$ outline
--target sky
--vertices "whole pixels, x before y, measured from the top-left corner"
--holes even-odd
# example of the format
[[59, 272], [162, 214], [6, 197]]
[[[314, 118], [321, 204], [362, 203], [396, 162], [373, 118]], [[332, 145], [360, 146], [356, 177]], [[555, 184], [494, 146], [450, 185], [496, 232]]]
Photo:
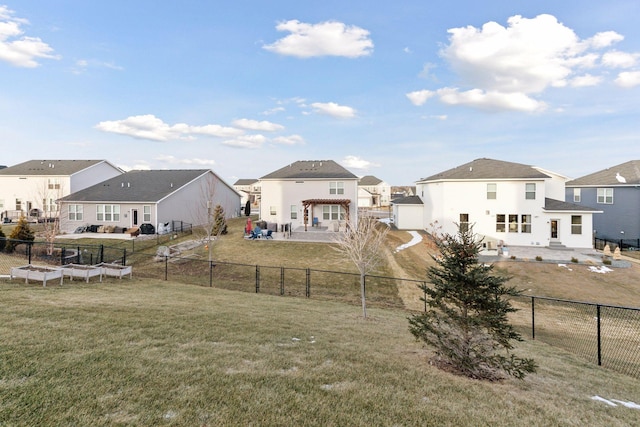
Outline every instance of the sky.
[[411, 185], [420, 179], [482, 157], [527, 164], [576, 178], [640, 157], [640, 3], [636, 0], [539, 0], [451, 1], [407, 0], [210, 1], [200, 0], [162, 1], [0, 0], [0, 164], [9, 166], [33, 159], [105, 159], [124, 169], [211, 169], [232, 185], [238, 178], [259, 178], [298, 160], [335, 160], [358, 176], [373, 175], [392, 185]]

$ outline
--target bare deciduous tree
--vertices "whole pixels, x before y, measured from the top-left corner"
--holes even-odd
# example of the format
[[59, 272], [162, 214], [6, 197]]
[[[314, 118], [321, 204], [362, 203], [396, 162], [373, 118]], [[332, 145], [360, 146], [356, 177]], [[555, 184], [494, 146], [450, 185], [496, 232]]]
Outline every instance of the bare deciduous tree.
[[38, 220], [42, 225], [42, 236], [47, 243], [46, 248], [47, 255], [51, 256], [53, 252], [55, 240], [60, 233], [60, 214], [61, 216], [60, 206], [57, 200], [63, 196], [63, 189], [61, 184], [57, 182], [47, 182], [43, 181], [36, 190], [35, 196], [37, 200], [42, 202], [42, 214], [38, 216]]
[[367, 317], [366, 309], [365, 276], [376, 268], [382, 260], [381, 248], [385, 239], [389, 229], [388, 225], [380, 223], [376, 219], [369, 217], [364, 217], [359, 220], [357, 227], [348, 221], [345, 232], [335, 240], [336, 245], [335, 249], [345, 255], [354, 263], [360, 274], [361, 304], [362, 302], [363, 317]]
[[216, 207], [219, 203], [216, 190], [218, 183], [217, 178], [209, 173], [203, 182], [200, 188], [200, 197], [193, 213], [194, 229], [194, 233], [200, 236], [205, 243], [208, 253], [208, 260], [212, 262], [212, 248], [215, 241], [219, 238], [223, 231], [223, 227], [215, 227], [216, 219], [214, 214]]

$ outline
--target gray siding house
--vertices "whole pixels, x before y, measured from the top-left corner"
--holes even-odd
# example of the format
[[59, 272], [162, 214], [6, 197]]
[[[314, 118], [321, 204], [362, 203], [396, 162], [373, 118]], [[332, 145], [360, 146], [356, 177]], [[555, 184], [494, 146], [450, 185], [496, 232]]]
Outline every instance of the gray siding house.
[[151, 223], [155, 227], [171, 221], [182, 221], [197, 226], [207, 223], [208, 215], [217, 204], [221, 205], [227, 217], [235, 217], [239, 215], [240, 207], [240, 195], [229, 185], [210, 170], [134, 170], [69, 195], [59, 200], [61, 208], [60, 223], [62, 233], [71, 233], [79, 227], [90, 225], [109, 226], [125, 229]]
[[566, 201], [587, 207], [596, 208], [603, 213], [593, 217], [594, 237], [608, 240], [633, 239], [640, 239], [640, 160], [633, 160], [566, 182]]

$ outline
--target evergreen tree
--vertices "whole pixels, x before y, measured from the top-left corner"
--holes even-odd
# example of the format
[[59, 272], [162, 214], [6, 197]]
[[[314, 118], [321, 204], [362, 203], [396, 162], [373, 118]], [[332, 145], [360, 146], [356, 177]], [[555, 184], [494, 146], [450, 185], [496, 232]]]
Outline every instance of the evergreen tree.
[[415, 337], [435, 347], [435, 352], [440, 364], [472, 378], [495, 380], [502, 378], [505, 373], [520, 379], [537, 369], [533, 359], [521, 359], [512, 354], [513, 341], [522, 341], [521, 337], [508, 322], [507, 314], [516, 311], [507, 298], [521, 294], [515, 288], [504, 286], [510, 278], [492, 274], [493, 265], [480, 264], [478, 258], [481, 242], [476, 241], [471, 227], [465, 230], [459, 227], [457, 235], [434, 236], [439, 255], [435, 256], [436, 266], [430, 267], [427, 273], [433, 287], [421, 286], [427, 297], [428, 311], [409, 317], [409, 330]]
[[24, 215], [20, 217], [20, 218], [17, 224], [13, 229], [9, 236], [9, 240], [6, 245], [6, 251], [10, 253], [13, 252], [16, 246], [22, 242], [19, 241], [28, 241], [30, 242], [34, 240], [35, 236], [28, 223]]
[[212, 230], [212, 235], [217, 236], [227, 234], [227, 227], [225, 215], [224, 211], [221, 205], [217, 204], [213, 214], [214, 218]]
[[248, 201], [246, 202], [244, 212], [247, 217], [251, 215], [251, 204], [250, 200], [246, 200]]

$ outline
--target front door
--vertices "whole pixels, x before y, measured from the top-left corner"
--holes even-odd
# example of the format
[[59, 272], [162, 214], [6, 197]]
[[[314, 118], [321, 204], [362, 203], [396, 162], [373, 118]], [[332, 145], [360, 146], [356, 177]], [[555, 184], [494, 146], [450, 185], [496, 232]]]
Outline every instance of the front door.
[[550, 222], [550, 233], [551, 241], [557, 241], [559, 238], [559, 226], [560, 220], [554, 219], [553, 218]]
[[133, 226], [137, 226], [138, 224], [138, 211], [137, 209], [133, 209], [132, 212], [132, 220]]

